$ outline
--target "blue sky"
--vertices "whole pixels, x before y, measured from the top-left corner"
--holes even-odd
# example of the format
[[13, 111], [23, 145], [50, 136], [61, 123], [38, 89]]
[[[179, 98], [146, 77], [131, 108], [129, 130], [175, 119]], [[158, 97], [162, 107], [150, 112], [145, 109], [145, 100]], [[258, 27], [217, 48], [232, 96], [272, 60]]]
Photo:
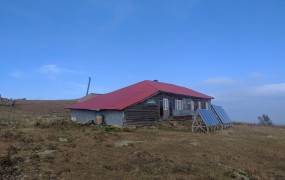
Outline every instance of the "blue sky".
[[285, 103], [285, 22], [285, 1], [281, 0], [177, 0], [60, 0], [11, 0], [0, 2], [0, 94], [7, 97], [35, 99], [62, 99], [77, 98], [84, 95], [88, 76], [93, 77], [92, 91], [103, 93], [146, 79], [156, 79], [193, 88], [216, 97], [215, 103], [223, 105], [235, 120], [255, 122], [257, 116], [263, 113], [269, 114], [276, 123], [285, 123], [285, 115], [284, 111]]

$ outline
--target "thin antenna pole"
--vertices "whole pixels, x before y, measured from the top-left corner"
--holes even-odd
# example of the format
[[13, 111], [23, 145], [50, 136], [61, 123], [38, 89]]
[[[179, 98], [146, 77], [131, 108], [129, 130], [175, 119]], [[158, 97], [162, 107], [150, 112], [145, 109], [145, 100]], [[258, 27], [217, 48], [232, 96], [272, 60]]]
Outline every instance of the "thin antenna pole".
[[89, 77], [87, 90], [86, 95], [86, 97], [89, 93], [90, 86], [91, 82], [91, 77]]

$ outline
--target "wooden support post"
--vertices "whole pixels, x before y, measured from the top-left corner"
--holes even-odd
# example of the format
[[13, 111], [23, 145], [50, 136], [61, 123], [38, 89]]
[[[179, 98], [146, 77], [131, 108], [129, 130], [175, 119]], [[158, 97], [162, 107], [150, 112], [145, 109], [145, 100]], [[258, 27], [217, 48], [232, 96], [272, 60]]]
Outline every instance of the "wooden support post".
[[194, 119], [192, 123], [192, 132], [195, 132], [195, 130], [197, 118], [195, 114]]

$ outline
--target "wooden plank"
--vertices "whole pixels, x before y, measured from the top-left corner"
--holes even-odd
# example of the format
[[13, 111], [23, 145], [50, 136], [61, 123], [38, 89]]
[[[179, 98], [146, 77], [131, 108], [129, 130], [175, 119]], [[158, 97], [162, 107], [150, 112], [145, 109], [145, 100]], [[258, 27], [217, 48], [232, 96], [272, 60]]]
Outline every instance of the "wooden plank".
[[159, 120], [160, 116], [159, 115], [159, 105], [150, 105], [145, 102], [141, 102], [143, 103], [137, 104], [128, 108], [124, 111], [125, 115], [125, 124], [137, 125], [148, 124], [152, 124], [158, 120]]

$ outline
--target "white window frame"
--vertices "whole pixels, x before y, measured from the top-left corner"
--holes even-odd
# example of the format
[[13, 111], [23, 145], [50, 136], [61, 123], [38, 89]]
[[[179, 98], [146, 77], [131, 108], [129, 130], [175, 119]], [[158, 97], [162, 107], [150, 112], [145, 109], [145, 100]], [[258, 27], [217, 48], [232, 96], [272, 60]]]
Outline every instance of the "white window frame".
[[169, 100], [167, 98], [163, 98], [163, 107], [164, 111], [168, 111], [169, 109]]
[[209, 102], [205, 102], [205, 107], [208, 111], [209, 107]]
[[202, 109], [202, 105], [201, 101], [198, 101], [198, 109]]
[[191, 102], [191, 111], [195, 111], [195, 103], [192, 99]]
[[175, 100], [175, 110], [179, 111], [183, 110], [183, 101], [181, 100]]

